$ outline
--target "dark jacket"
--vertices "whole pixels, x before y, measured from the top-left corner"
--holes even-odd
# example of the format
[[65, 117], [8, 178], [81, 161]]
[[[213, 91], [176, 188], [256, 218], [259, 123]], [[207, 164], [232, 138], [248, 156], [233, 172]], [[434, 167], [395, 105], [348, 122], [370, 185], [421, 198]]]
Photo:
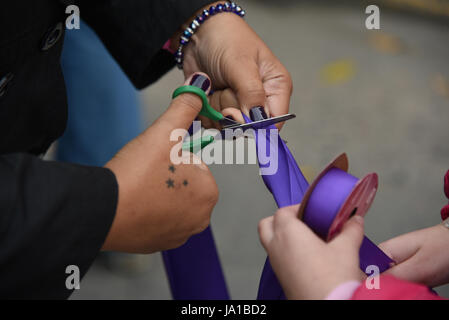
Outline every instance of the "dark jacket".
[[[0, 247], [0, 298], [67, 298], [72, 292], [66, 288], [66, 266], [77, 265], [83, 276], [103, 244], [115, 215], [118, 192], [117, 182], [112, 172], [104, 168], [88, 167], [40, 160], [39, 156], [45, 153], [51, 143], [61, 136], [65, 129], [67, 117], [67, 108], [65, 88], [59, 60], [63, 43], [66, 15], [65, 9], [69, 1], [44, 0], [6, 1], [0, 5]], [[161, 49], [166, 40], [170, 38], [180, 26], [200, 8], [210, 2], [206, 0], [87, 0], [76, 3], [80, 9], [80, 15], [97, 33], [137, 88], [143, 88], [156, 80], [174, 65], [172, 56]]]

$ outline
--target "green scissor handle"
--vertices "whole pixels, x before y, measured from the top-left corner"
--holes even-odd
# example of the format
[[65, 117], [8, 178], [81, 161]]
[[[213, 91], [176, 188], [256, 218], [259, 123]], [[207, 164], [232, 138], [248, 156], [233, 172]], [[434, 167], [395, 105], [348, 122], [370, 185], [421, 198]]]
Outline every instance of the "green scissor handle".
[[[201, 98], [203, 103], [202, 108], [200, 114], [206, 117], [215, 121], [223, 120], [224, 116], [221, 113], [212, 108], [209, 103], [205, 92], [201, 89], [195, 86], [186, 85], [180, 87], [175, 90], [172, 96], [173, 99], [181, 94], [186, 93], [190, 93], [195, 94]], [[203, 148], [214, 141], [214, 136], [206, 136], [199, 139], [184, 143], [182, 147], [183, 150], [187, 150], [191, 152], [195, 152]]]
[[182, 150], [186, 150], [191, 152], [194, 153], [202, 149], [214, 141], [214, 137], [212, 136], [206, 136], [199, 139], [188, 142], [185, 142], [182, 146]]
[[173, 99], [180, 95], [181, 94], [186, 93], [190, 93], [195, 94], [201, 98], [203, 103], [202, 108], [200, 112], [200, 115], [202, 115], [206, 117], [215, 121], [218, 121], [223, 119], [224, 117], [221, 113], [212, 108], [209, 103], [206, 94], [202, 89], [195, 86], [187, 85], [179, 87], [175, 90], [172, 97]]

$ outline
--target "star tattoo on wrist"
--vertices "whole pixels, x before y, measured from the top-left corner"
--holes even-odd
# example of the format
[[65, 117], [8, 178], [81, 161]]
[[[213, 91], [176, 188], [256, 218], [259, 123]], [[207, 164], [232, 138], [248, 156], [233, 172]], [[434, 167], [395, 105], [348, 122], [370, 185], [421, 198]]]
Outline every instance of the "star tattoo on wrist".
[[[168, 189], [173, 188], [175, 188], [175, 181], [173, 179], [169, 178], [165, 182]], [[174, 174], [176, 170], [175, 166], [174, 165], [170, 165], [168, 168], [169, 171]], [[187, 179], [184, 179], [182, 183], [183, 186], [187, 187], [188, 185], [189, 184]], [[180, 184], [177, 186], [181, 186]]]
[[174, 180], [173, 180], [169, 178], [166, 182], [167, 186], [167, 188], [174, 188]]

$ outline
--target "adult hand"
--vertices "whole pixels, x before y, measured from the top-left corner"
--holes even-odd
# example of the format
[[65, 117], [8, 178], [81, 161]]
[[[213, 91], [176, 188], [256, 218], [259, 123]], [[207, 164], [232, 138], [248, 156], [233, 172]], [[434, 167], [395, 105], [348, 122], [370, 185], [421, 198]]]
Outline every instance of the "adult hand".
[[[226, 117], [230, 115], [237, 121], [244, 122], [239, 109], [248, 115], [251, 108], [257, 106], [264, 106], [266, 113], [270, 116], [278, 116], [287, 113], [289, 109], [290, 98], [292, 91], [292, 82], [289, 74], [286, 69], [266, 45], [242, 18], [233, 13], [219, 13], [205, 21], [192, 37], [184, 52], [184, 72], [186, 77], [190, 76], [193, 72], [200, 71], [207, 73], [214, 84], [215, 94], [221, 102], [220, 107]], [[217, 106], [212, 100], [213, 107]], [[278, 124], [280, 129], [282, 124]]]
[[[172, 148], [180, 141], [170, 141], [170, 136], [173, 130], [181, 128], [187, 129], [198, 114], [202, 106], [202, 100], [194, 94], [183, 94], [174, 99], [164, 114], [150, 127], [141, 135], [126, 145], [106, 166], [114, 172], [119, 186], [118, 204], [115, 218], [102, 250], [146, 253], [169, 249], [180, 246], [192, 235], [200, 232], [209, 225], [211, 212], [218, 198], [218, 191], [213, 177], [206, 165], [198, 159], [194, 160], [195, 156], [189, 153], [187, 157], [191, 164], [185, 164], [173, 165], [170, 156]], [[193, 84], [190, 77], [185, 84], [192, 84], [202, 88], [208, 93], [210, 89], [210, 81], [206, 75], [195, 75]]]
[[281, 284], [288, 299], [324, 299], [337, 286], [348, 281], [361, 281], [365, 276], [359, 268], [359, 249], [364, 236], [363, 217], [355, 216], [346, 223], [341, 233], [327, 244], [320, 238], [297, 217], [299, 205], [279, 209], [274, 216], [263, 219], [259, 225], [259, 233], [261, 241], [268, 254], [270, 262]]
[[391, 274], [399, 278], [413, 282], [417, 282], [432, 287], [443, 285], [449, 283], [449, 252], [448, 248], [449, 242], [449, 229], [441, 224], [435, 226], [405, 234], [389, 240], [379, 245], [397, 264], [385, 272]]

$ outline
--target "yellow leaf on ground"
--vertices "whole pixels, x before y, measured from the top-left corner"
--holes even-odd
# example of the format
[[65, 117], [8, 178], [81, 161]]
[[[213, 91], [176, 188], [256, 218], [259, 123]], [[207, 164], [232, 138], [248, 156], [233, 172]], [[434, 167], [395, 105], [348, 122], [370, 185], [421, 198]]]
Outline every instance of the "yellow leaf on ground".
[[331, 63], [323, 67], [321, 71], [322, 77], [325, 83], [330, 84], [339, 84], [344, 83], [348, 81], [354, 77], [356, 69], [353, 61], [348, 59], [338, 60]]

